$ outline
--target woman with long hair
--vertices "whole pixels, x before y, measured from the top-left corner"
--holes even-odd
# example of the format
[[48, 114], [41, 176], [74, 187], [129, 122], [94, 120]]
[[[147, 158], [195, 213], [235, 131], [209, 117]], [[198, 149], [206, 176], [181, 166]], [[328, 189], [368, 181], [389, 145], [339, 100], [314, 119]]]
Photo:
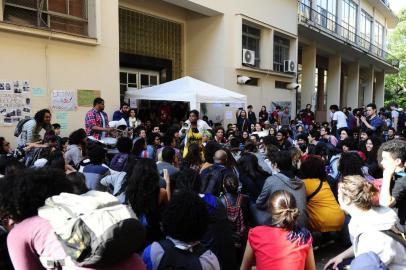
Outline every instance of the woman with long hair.
[[259, 123], [263, 126], [265, 121], [267, 121], [269, 116], [269, 115], [266, 109], [266, 106], [263, 105], [261, 108], [260, 112], [259, 113]]
[[246, 131], [250, 132], [250, 124], [251, 124], [248, 118], [247, 119], [247, 114], [245, 110], [241, 110], [237, 118], [237, 126], [239, 131], [241, 132]]
[[262, 169], [259, 165], [257, 157], [253, 154], [249, 153], [243, 153], [238, 161], [238, 168], [240, 176], [240, 182], [242, 183], [242, 187], [241, 192], [249, 196], [251, 201], [255, 202], [263, 187], [265, 181], [269, 175], [267, 172]]
[[192, 169], [197, 172], [199, 172], [203, 163], [200, 146], [197, 144], [190, 144], [188, 150], [188, 152], [186, 156], [183, 160], [180, 167], [182, 169], [188, 168]]
[[303, 270], [301, 269], [311, 270], [316, 269], [312, 246], [312, 238], [311, 234], [308, 230], [297, 225], [297, 221], [299, 214], [299, 210], [296, 205], [296, 200], [292, 194], [283, 190], [278, 190], [272, 194], [268, 200], [268, 211], [272, 216], [272, 225], [258, 226], [250, 230], [242, 264], [240, 270], [249, 270], [256, 262], [256, 269], [261, 270], [283, 269], [296, 270]]
[[370, 137], [372, 138], [368, 138], [365, 145], [365, 149], [364, 153], [366, 156], [366, 165], [368, 169], [368, 173], [376, 179], [381, 178], [382, 178], [382, 170], [379, 166], [377, 157], [379, 147], [381, 146], [382, 142], [382, 140], [378, 137]]
[[[124, 183], [126, 201], [128, 201], [134, 211], [135, 212], [146, 229], [146, 243], [149, 244], [153, 242], [162, 239], [163, 235], [160, 229], [161, 214], [163, 207], [168, 200], [166, 190], [160, 187], [160, 178], [156, 164], [152, 159], [139, 159], [136, 163], [131, 174]], [[169, 189], [169, 185], [167, 182], [167, 189]]]

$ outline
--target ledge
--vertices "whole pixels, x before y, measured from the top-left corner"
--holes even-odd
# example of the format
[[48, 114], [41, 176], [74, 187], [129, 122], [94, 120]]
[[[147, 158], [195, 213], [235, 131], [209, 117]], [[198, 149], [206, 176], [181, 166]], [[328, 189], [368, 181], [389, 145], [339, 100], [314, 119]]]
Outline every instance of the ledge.
[[277, 72], [272, 70], [257, 68], [253, 68], [245, 66], [241, 66], [236, 68], [238, 70], [251, 72], [268, 75], [272, 75], [280, 77], [289, 78], [291, 79], [296, 78], [296, 73], [289, 74], [287, 73]]
[[91, 38], [78, 35], [70, 34], [65, 33], [52, 30], [48, 30], [27, 26], [18, 25], [10, 23], [4, 22], [0, 22], [0, 31], [20, 34], [29, 35], [35, 37], [45, 38], [48, 39], [57, 40], [75, 43], [91, 46], [95, 46], [99, 44], [98, 40], [94, 38]]

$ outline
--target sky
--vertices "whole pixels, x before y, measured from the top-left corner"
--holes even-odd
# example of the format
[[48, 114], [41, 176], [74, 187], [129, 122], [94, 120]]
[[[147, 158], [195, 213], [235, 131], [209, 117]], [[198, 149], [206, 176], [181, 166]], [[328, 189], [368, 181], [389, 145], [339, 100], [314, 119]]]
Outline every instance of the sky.
[[396, 13], [397, 13], [404, 7], [406, 7], [406, 0], [389, 0], [390, 4], [390, 8]]

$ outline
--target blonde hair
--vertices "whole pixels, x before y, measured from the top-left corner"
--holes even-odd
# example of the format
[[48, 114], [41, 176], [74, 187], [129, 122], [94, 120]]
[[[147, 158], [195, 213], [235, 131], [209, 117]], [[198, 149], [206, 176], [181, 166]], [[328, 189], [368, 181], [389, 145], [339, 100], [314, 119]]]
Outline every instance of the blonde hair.
[[373, 204], [373, 199], [377, 191], [378, 190], [363, 177], [359, 175], [351, 175], [349, 176], [345, 176], [340, 186], [340, 190], [344, 197], [351, 199], [352, 203], [358, 207], [364, 210], [368, 210], [372, 208]]

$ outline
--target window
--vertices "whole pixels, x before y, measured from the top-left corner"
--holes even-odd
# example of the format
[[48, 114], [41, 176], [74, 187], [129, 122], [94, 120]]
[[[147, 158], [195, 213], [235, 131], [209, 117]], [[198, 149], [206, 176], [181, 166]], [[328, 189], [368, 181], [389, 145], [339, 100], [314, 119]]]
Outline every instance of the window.
[[243, 24], [242, 29], [242, 48], [245, 49], [250, 50], [255, 52], [255, 62], [254, 66], [259, 68], [260, 60], [260, 36], [261, 30], [258, 28], [253, 27], [246, 24]]
[[322, 26], [334, 32], [336, 31], [336, 11], [337, 5], [336, 0], [317, 0], [317, 10], [319, 14], [318, 15], [318, 23]]
[[290, 41], [289, 39], [279, 36], [275, 35], [274, 38], [274, 60], [273, 67], [274, 71], [283, 72], [284, 70], [284, 61], [289, 59]]
[[372, 24], [372, 18], [369, 14], [362, 10], [361, 14], [360, 23], [360, 37], [361, 35], [360, 44], [361, 46], [368, 50], [370, 49], [371, 36]]
[[343, 1], [342, 12], [342, 33], [341, 33], [343, 37], [353, 42], [355, 42], [356, 41], [355, 36], [356, 32], [357, 12], [357, 5], [351, 0], [345, 0]]
[[305, 18], [310, 19], [311, 7], [311, 0], [301, 0], [300, 7], [300, 14], [305, 17]]
[[378, 22], [376, 20], [375, 24], [374, 39], [375, 43], [379, 49], [382, 49], [383, 47], [384, 28], [384, 26]]
[[125, 92], [130, 88], [142, 89], [147, 87], [154, 86], [159, 84], [159, 72], [155, 71], [145, 71], [136, 69], [124, 68], [120, 68], [120, 101], [123, 102], [124, 100]]
[[84, 36], [88, 36], [88, 0], [4, 0], [4, 21], [22, 25], [27, 25], [41, 28], [45, 28]]

